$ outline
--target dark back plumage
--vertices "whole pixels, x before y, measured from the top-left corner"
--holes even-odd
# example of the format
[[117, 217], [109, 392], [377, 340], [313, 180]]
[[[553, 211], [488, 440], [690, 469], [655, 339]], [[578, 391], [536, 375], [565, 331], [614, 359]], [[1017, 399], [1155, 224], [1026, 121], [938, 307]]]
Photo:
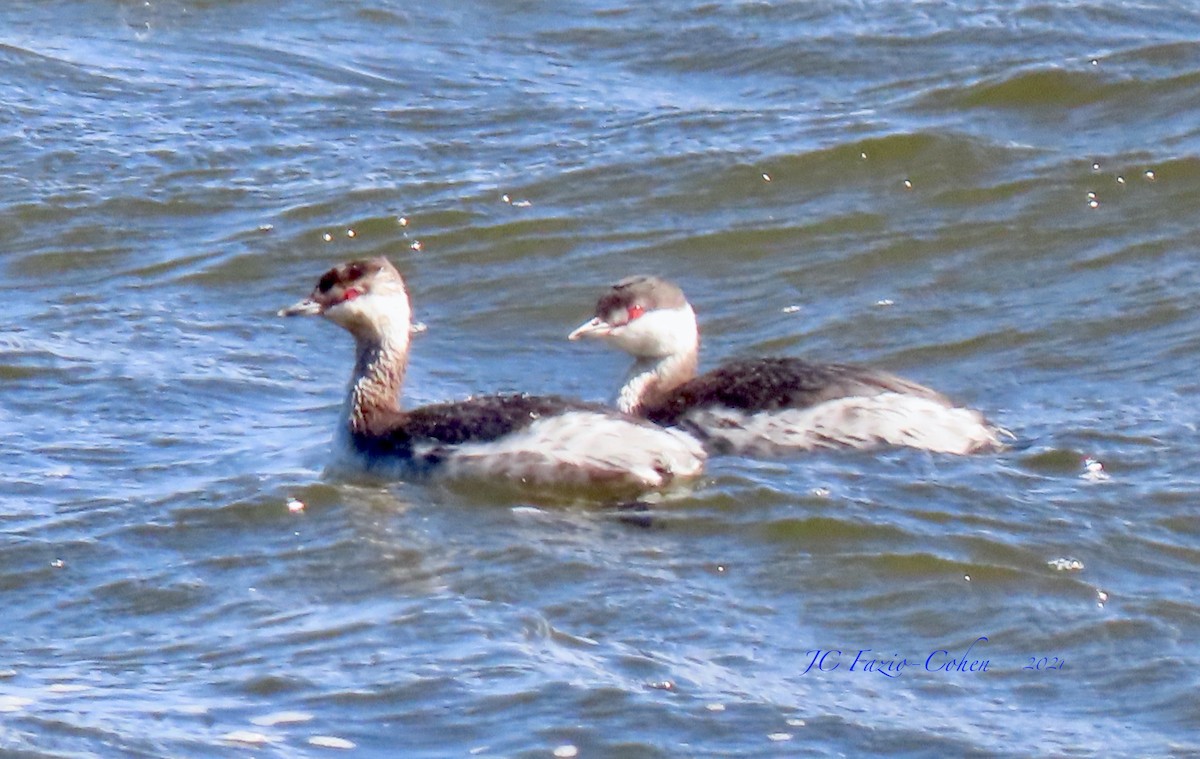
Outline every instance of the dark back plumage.
[[950, 401], [936, 391], [888, 373], [866, 367], [846, 364], [816, 364], [792, 357], [770, 357], [730, 361], [677, 387], [659, 402], [645, 408], [644, 416], [658, 424], [675, 425], [689, 410], [719, 405], [750, 413], [788, 408], [805, 408], [838, 398], [870, 396], [891, 392], [923, 397], [951, 407]]
[[378, 419], [370, 431], [352, 436], [354, 446], [364, 453], [392, 456], [412, 456], [417, 446], [457, 445], [490, 442], [528, 427], [541, 418], [573, 411], [588, 411], [627, 419], [635, 424], [642, 421], [621, 414], [604, 405], [554, 396], [535, 396], [523, 394], [504, 394], [469, 398], [462, 401], [430, 405]]

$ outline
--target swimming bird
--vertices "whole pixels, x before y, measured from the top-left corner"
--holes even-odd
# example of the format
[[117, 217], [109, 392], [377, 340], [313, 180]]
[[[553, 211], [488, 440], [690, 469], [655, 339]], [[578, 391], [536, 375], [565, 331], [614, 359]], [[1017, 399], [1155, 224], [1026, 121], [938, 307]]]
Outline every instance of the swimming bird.
[[792, 357], [770, 357], [733, 360], [698, 376], [699, 337], [695, 313], [679, 286], [658, 277], [641, 275], [620, 280], [598, 299], [594, 317], [571, 332], [568, 339], [597, 338], [632, 355], [636, 359], [618, 396], [618, 409], [665, 426], [683, 428], [700, 437], [712, 451], [775, 455], [797, 450], [845, 447], [907, 446], [937, 452], [964, 454], [1000, 449], [1008, 432], [989, 423], [980, 412], [957, 405], [930, 388], [880, 370], [852, 364], [819, 364]]
[[327, 271], [307, 298], [279, 312], [280, 316], [319, 315], [348, 331], [355, 338], [356, 356], [339, 435], [340, 446], [353, 462], [367, 470], [407, 477], [432, 476], [473, 477], [548, 486], [568, 484], [657, 490], [680, 478], [691, 478], [701, 473], [706, 455], [701, 445], [686, 433], [667, 429], [599, 405], [560, 397], [513, 394], [476, 396], [465, 400], [405, 409], [399, 399], [408, 364], [412, 309], [403, 277], [385, 257], [346, 262]]

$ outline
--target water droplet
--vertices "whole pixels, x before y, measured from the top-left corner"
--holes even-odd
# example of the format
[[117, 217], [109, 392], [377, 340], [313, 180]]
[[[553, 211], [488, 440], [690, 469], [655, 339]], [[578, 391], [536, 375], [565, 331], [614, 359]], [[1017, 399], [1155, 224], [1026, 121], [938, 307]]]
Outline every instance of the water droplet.
[[1082, 562], [1075, 559], [1059, 558], [1048, 561], [1048, 566], [1058, 571], [1078, 571], [1082, 570], [1084, 566]]
[[1097, 459], [1090, 457], [1085, 457], [1082, 462], [1083, 470], [1080, 478], [1090, 481], [1102, 481], [1110, 479], [1110, 475], [1106, 472], [1102, 463]]

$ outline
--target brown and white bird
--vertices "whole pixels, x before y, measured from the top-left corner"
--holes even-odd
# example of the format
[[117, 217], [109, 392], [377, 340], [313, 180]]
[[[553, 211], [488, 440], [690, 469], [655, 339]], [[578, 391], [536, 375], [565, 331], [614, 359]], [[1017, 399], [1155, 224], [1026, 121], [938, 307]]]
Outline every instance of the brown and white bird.
[[402, 277], [387, 259], [381, 257], [340, 264], [323, 275], [309, 297], [279, 312], [283, 316], [320, 315], [350, 332], [356, 343], [356, 357], [339, 438], [345, 453], [361, 468], [402, 477], [433, 475], [495, 479], [550, 486], [566, 484], [648, 490], [662, 488], [676, 479], [694, 477], [702, 471], [705, 455], [702, 445], [684, 432], [668, 430], [601, 405], [557, 397], [517, 394], [474, 397], [461, 401], [404, 409], [399, 401], [408, 362], [411, 314], [409, 298]]
[[843, 447], [907, 446], [937, 452], [964, 454], [1001, 449], [1008, 432], [989, 423], [980, 412], [959, 406], [934, 390], [883, 371], [851, 364], [818, 364], [791, 357], [736, 359], [697, 377], [699, 340], [695, 313], [678, 286], [655, 276], [634, 276], [621, 280], [599, 298], [594, 317], [570, 333], [569, 339], [598, 338], [632, 355], [636, 359], [618, 396], [618, 409], [660, 424], [690, 431], [715, 451], [775, 455], [794, 450]]

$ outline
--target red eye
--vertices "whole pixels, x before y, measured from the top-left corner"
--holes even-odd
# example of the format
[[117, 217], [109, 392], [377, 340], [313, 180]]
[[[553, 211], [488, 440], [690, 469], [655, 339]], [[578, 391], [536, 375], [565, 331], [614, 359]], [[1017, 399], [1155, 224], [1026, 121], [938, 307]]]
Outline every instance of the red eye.
[[347, 301], [352, 300], [358, 297], [362, 294], [362, 291], [356, 288], [351, 287], [346, 289], [343, 294], [343, 301]]
[[645, 310], [643, 306], [635, 304], [628, 307], [627, 311], [628, 321], [632, 321], [638, 318], [644, 314]]

